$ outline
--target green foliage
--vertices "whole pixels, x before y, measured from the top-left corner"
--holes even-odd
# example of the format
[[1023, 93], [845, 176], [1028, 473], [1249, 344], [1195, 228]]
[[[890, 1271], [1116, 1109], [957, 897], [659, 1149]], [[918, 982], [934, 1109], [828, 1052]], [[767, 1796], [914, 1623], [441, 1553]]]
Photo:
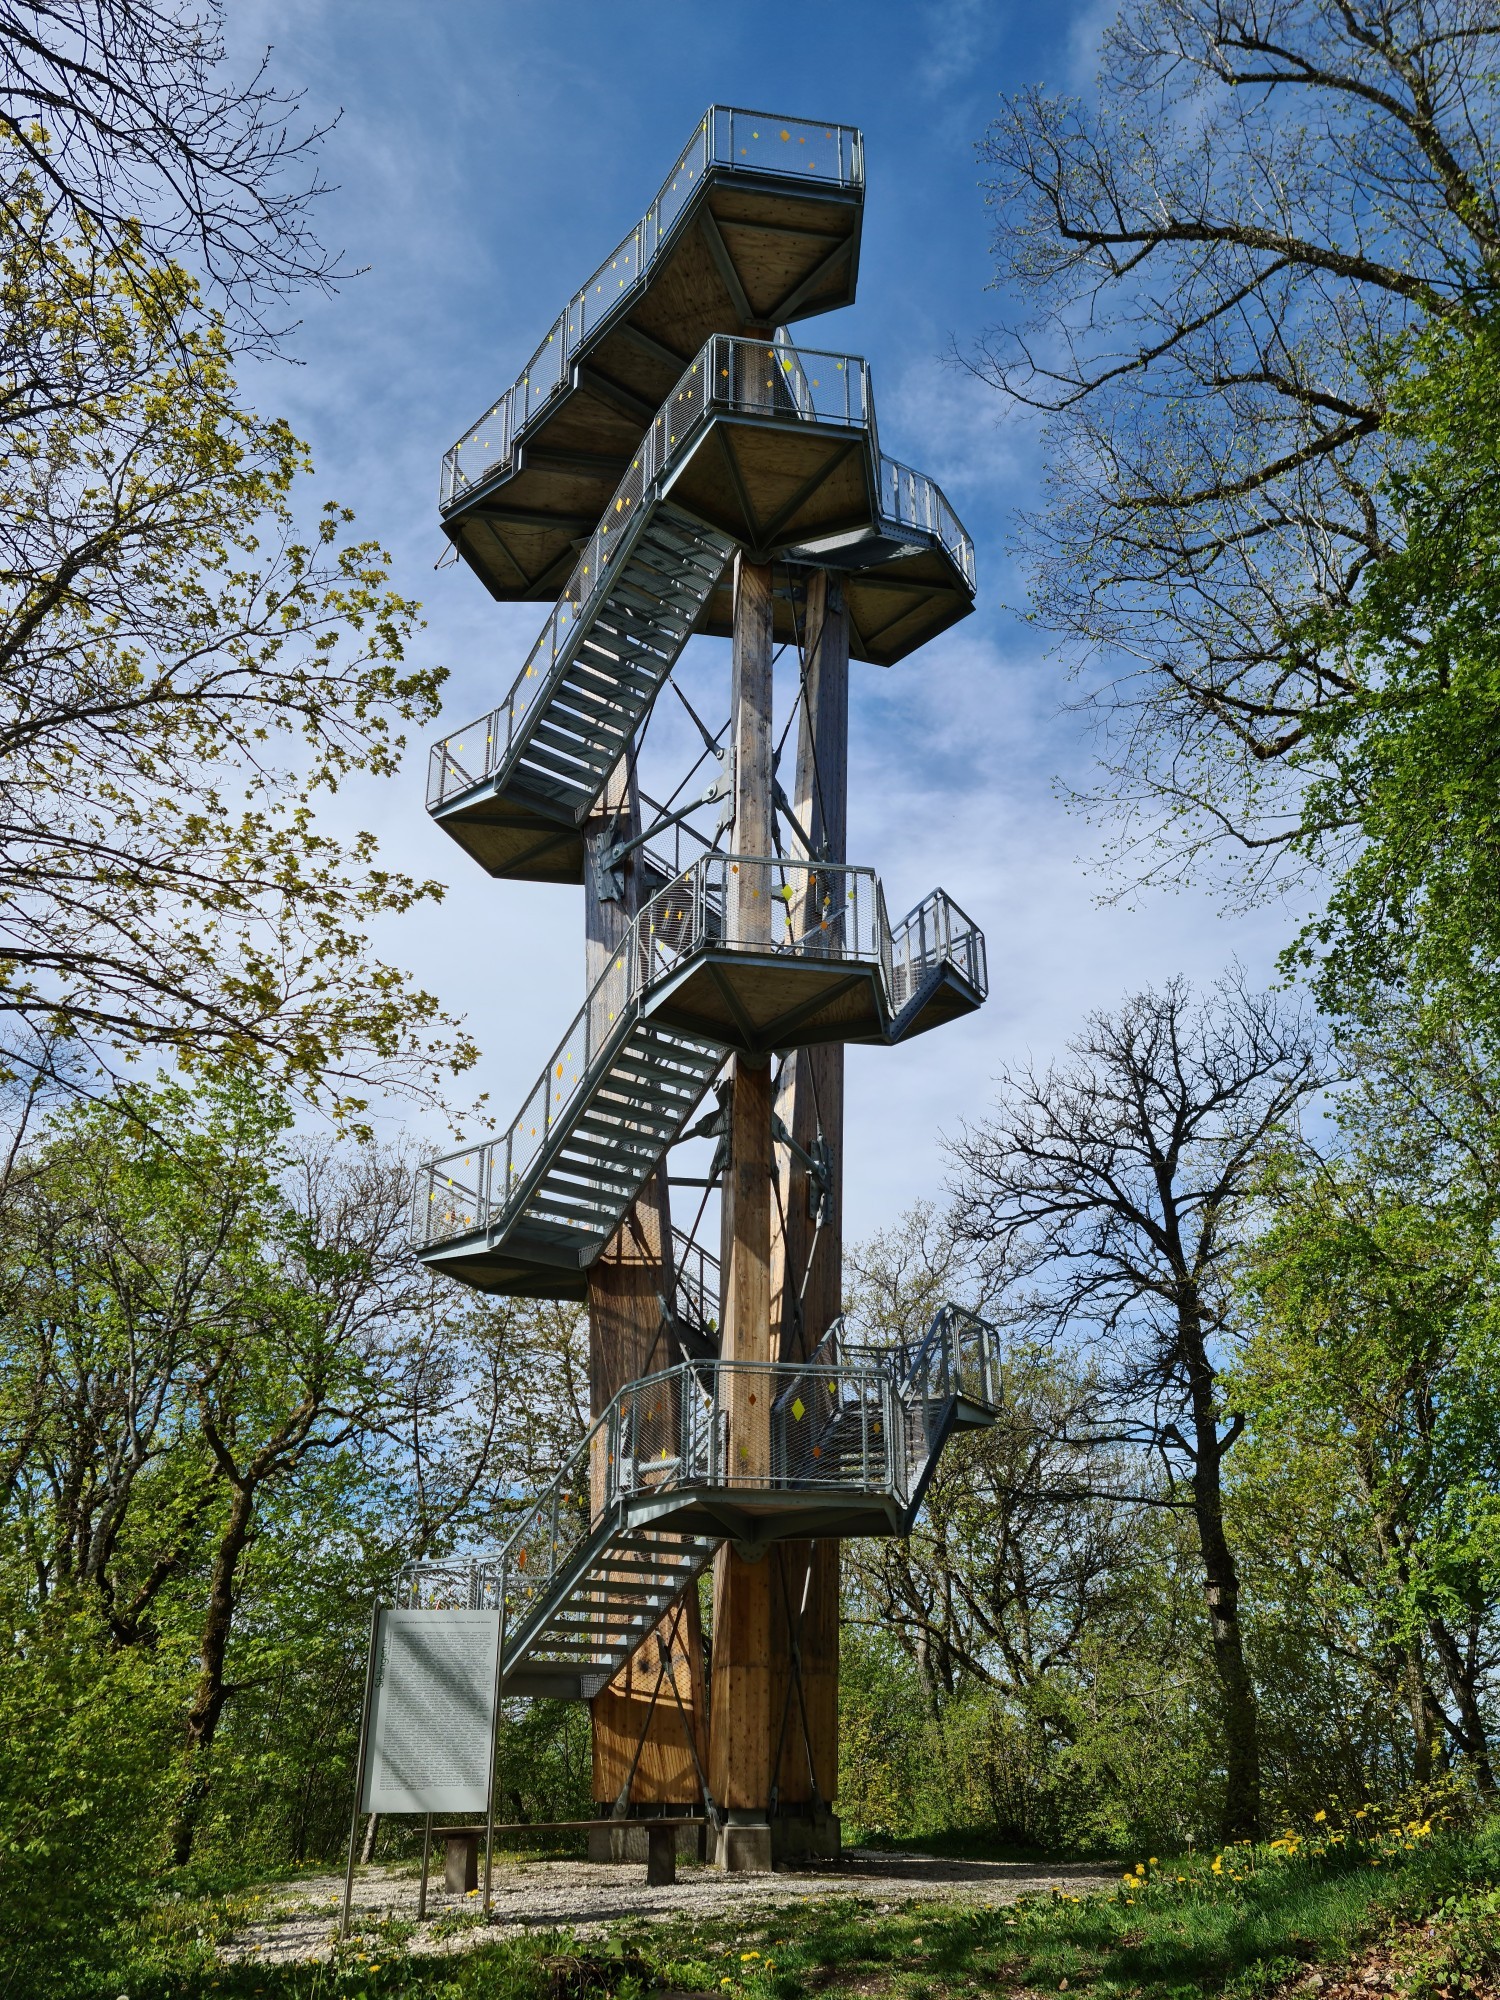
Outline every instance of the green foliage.
[[72, 1992], [107, 1965], [152, 1895], [161, 1860], [161, 1830], [170, 1800], [171, 1747], [175, 1736], [176, 1706], [168, 1656], [143, 1650], [115, 1651], [103, 1641], [94, 1609], [71, 1592], [54, 1596], [38, 1611], [27, 1605], [13, 1578], [0, 1576], [0, 1958], [13, 1993]]
[[1401, 545], [1365, 567], [1358, 597], [1299, 626], [1290, 650], [1321, 652], [1337, 673], [1342, 697], [1305, 717], [1297, 761], [1314, 774], [1302, 800], [1303, 851], [1337, 863], [1326, 910], [1306, 931], [1287, 959], [1316, 967], [1319, 996], [1331, 1011], [1365, 1013], [1388, 985], [1447, 990], [1454, 1005], [1500, 1024], [1500, 762], [1494, 753], [1500, 725], [1500, 321], [1487, 311], [1438, 323], [1394, 346], [1384, 361], [1396, 468], [1387, 477], [1388, 498], [1400, 525]]
[[327, 500], [309, 526], [298, 522], [307, 451], [285, 424], [239, 407], [227, 344], [184, 271], [154, 264], [127, 238], [103, 244], [80, 222], [70, 235], [19, 152], [0, 147], [0, 338], [20, 385], [0, 420], [0, 565], [7, 583], [0, 609], [0, 880], [7, 911], [0, 1007], [16, 1031], [83, 1044], [111, 1071], [146, 1049], [167, 1050], [178, 1064], [257, 1063], [287, 1087], [355, 1111], [363, 1081], [434, 1076], [472, 1053], [466, 1041], [444, 1044], [435, 1000], [368, 954], [367, 923], [440, 891], [379, 866], [374, 835], [322, 827], [314, 806], [353, 776], [390, 777], [399, 766], [403, 723], [435, 714], [442, 670], [403, 663], [418, 607], [388, 587], [388, 560], [376, 542], [349, 540], [350, 512]]

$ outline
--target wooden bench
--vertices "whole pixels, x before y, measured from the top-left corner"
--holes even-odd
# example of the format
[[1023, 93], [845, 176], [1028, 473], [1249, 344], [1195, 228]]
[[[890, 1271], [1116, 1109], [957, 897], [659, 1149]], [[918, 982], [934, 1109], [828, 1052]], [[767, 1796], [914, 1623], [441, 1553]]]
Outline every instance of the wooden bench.
[[[702, 1815], [654, 1819], [602, 1818], [549, 1822], [498, 1823], [493, 1827], [494, 1836], [529, 1836], [601, 1829], [645, 1833], [647, 1849], [646, 1876], [647, 1886], [661, 1886], [676, 1882], [677, 1832], [685, 1828], [701, 1828], [707, 1823]], [[479, 1852], [487, 1831], [484, 1824], [432, 1828], [430, 1837], [445, 1842], [445, 1889], [461, 1895], [477, 1889]], [[418, 1917], [425, 1915], [427, 1877], [425, 1851]]]

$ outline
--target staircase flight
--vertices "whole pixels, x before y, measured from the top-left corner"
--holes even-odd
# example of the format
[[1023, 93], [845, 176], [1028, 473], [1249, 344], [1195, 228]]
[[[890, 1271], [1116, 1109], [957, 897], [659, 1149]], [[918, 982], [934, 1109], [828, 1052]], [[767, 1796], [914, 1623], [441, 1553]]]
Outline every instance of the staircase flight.
[[[693, 634], [730, 632], [733, 559], [779, 567], [767, 616], [776, 639], [797, 643], [808, 569], [837, 573], [853, 658], [891, 666], [973, 609], [973, 544], [938, 484], [882, 452], [869, 370], [858, 356], [794, 346], [786, 324], [853, 300], [863, 202], [863, 142], [853, 129], [712, 106], [642, 221], [560, 313], [517, 380], [443, 460], [443, 529], [496, 598], [553, 601], [544, 626], [501, 702], [432, 749], [426, 803], [437, 824], [495, 878], [581, 883], [585, 832]], [[708, 852], [682, 871], [642, 858], [649, 894], [507, 1130], [422, 1168], [413, 1213], [413, 1248], [428, 1267], [490, 1293], [586, 1297], [590, 1269], [733, 1055], [763, 1057], [832, 1042], [894, 1046], [977, 1009], [988, 992], [984, 935], [940, 888], [893, 925], [875, 872], [809, 850], [790, 856]], [[726, 1540], [751, 1558], [782, 1538], [906, 1534], [948, 1436], [993, 1423], [1001, 1405], [997, 1333], [951, 1304], [913, 1345], [865, 1343], [840, 1320], [806, 1362], [753, 1363], [719, 1357], [719, 1269], [701, 1249], [677, 1242], [663, 1314], [690, 1360], [625, 1385], [495, 1554], [407, 1569], [404, 1602], [501, 1611], [503, 1688], [514, 1694], [591, 1698], [628, 1661]]]
[[840, 1320], [807, 1362], [794, 1364], [690, 1363], [642, 1378], [619, 1391], [547, 1491], [526, 1505], [517, 1526], [497, 1553], [463, 1562], [412, 1563], [401, 1575], [401, 1601], [413, 1608], [503, 1608], [502, 1691], [588, 1699], [607, 1684], [727, 1539], [751, 1557], [785, 1537], [909, 1533], [938, 1454], [953, 1431], [992, 1425], [1001, 1409], [1000, 1342], [992, 1325], [948, 1304], [913, 1348], [863, 1341]]

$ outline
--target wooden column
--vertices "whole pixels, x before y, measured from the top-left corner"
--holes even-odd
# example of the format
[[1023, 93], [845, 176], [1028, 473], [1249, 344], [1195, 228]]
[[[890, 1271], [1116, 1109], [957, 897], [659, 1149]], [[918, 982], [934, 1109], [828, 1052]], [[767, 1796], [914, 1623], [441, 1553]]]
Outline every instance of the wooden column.
[[[777, 1851], [837, 1853], [838, 1825], [832, 1814], [838, 1767], [839, 1544], [824, 1540], [782, 1544], [775, 1553], [779, 1571], [773, 1609], [771, 1685], [774, 1731], [781, 1748], [776, 1771]], [[783, 1068], [776, 1113], [802, 1151], [827, 1158], [829, 1187], [819, 1195], [805, 1166], [787, 1149], [780, 1162], [772, 1257], [772, 1316], [782, 1360], [806, 1359], [842, 1310], [842, 1204], [845, 1051], [836, 1045], [796, 1051]], [[793, 810], [818, 860], [847, 861], [848, 620], [838, 576], [817, 571], [808, 578], [804, 627], [806, 695], [801, 707]], [[794, 1649], [800, 1666], [800, 1691], [793, 1667]]]
[[[715, 1560], [710, 1766], [711, 1790], [730, 1818], [717, 1844], [719, 1866], [734, 1871], [769, 1870], [772, 1737], [770, 1650], [775, 1576], [771, 1561], [747, 1562], [727, 1544]], [[766, 1058], [735, 1057], [731, 1065], [729, 1148], [722, 1195], [723, 1302], [721, 1358], [727, 1362], [768, 1362], [771, 1353], [771, 1072]], [[735, 565], [731, 729], [735, 757], [733, 851], [743, 856], [772, 854], [772, 580], [769, 566], [751, 563], [741, 551]], [[760, 1472], [768, 1463], [770, 1397], [763, 1376], [730, 1377], [730, 1471]], [[771, 903], [763, 870], [729, 875], [725, 917], [729, 936], [745, 942], [771, 937]]]
[[[690, 1719], [700, 1764], [705, 1759], [707, 1702], [697, 1595], [690, 1593], [681, 1618], [668, 1617], [592, 1703], [592, 1797], [601, 1814], [611, 1812], [635, 1762], [629, 1797], [630, 1804], [672, 1804], [691, 1809], [699, 1800], [698, 1779], [682, 1713]], [[599, 1415], [622, 1385], [681, 1359], [662, 1323], [662, 1301], [672, 1298], [673, 1276], [669, 1193], [665, 1164], [657, 1169], [588, 1275], [591, 1412]], [[590, 990], [624, 940], [640, 901], [636, 851], [619, 869], [619, 896], [604, 871], [604, 856], [614, 841], [640, 830], [639, 799], [623, 762], [606, 789], [600, 814], [585, 828], [585, 899], [588, 979]], [[671, 1654], [663, 1679], [662, 1646]]]

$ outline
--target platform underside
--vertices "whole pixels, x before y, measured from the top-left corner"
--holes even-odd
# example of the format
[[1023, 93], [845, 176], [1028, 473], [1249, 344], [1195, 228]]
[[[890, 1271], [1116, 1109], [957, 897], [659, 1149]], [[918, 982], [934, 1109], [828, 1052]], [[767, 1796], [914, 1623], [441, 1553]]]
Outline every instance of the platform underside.
[[497, 796], [494, 782], [487, 781], [447, 802], [432, 816], [447, 834], [494, 878], [578, 885], [584, 880], [584, 845], [581, 830], [570, 818], [563, 821], [513, 794]]
[[625, 1512], [630, 1525], [725, 1537], [736, 1542], [742, 1554], [786, 1540], [896, 1536], [902, 1532], [902, 1509], [896, 1496], [886, 1492], [786, 1486], [756, 1488], [704, 1485], [631, 1496]]
[[568, 1300], [585, 1300], [588, 1289], [587, 1268], [603, 1246], [598, 1239], [581, 1234], [570, 1244], [553, 1241], [517, 1228], [492, 1247], [485, 1230], [416, 1249], [419, 1260], [431, 1271], [457, 1280], [476, 1290], [499, 1296]]
[[634, 303], [581, 351], [568, 380], [527, 424], [513, 460], [462, 494], [446, 512], [443, 528], [497, 600], [551, 600], [561, 588], [581, 541], [589, 535], [631, 461], [645, 428], [710, 335], [759, 333], [852, 303], [856, 285], [864, 190], [782, 180], [771, 187], [753, 177], [714, 167], [700, 181]]
[[920, 1005], [910, 1015], [900, 1014], [895, 1025], [897, 1036], [902, 1042], [975, 1012], [983, 1005], [984, 995], [949, 964], [924, 994]]
[[877, 964], [711, 948], [695, 954], [674, 976], [650, 993], [645, 1010], [662, 1024], [721, 1043], [726, 1049], [755, 1054], [855, 1040], [883, 1039], [887, 1023]]

